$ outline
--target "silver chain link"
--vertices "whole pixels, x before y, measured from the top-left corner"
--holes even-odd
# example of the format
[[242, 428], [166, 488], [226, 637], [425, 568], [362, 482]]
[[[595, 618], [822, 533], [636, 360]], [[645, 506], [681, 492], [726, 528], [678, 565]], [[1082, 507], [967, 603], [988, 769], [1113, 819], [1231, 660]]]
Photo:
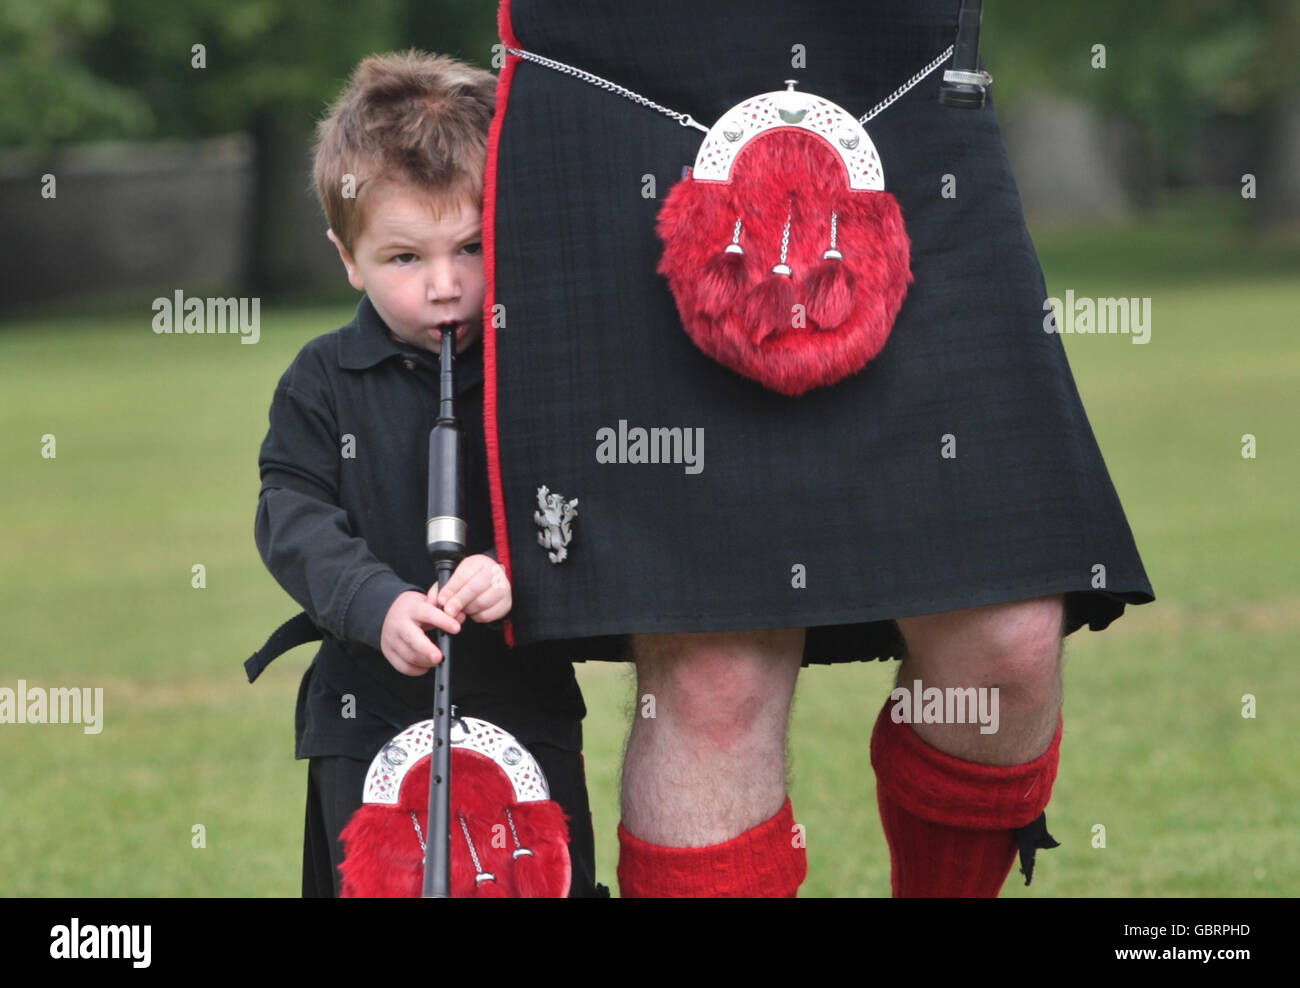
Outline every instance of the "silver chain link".
[[512, 859], [516, 860], [524, 856], [533, 856], [533, 852], [529, 849], [523, 846], [516, 829], [514, 818], [509, 807], [505, 807], [505, 812], [509, 826], [515, 845], [515, 849], [512, 855]]
[[890, 95], [879, 103], [858, 120], [860, 124], [864, 125], [902, 96], [934, 71], [954, 53], [954, 46], [950, 45], [944, 52]]
[[[581, 69], [525, 50], [508, 47], [504, 49], [509, 53], [587, 82], [620, 95], [637, 103], [655, 110], [675, 120], [683, 126], [693, 127], [707, 134], [709, 129], [693, 119], [690, 114], [673, 111], [613, 82]], [[864, 125], [908, 92], [952, 56], [955, 47], [950, 45], [944, 52], [859, 119], [859, 123]]]
[[683, 126], [693, 127], [707, 134], [709, 129], [696, 121], [688, 114], [675, 112], [608, 80], [564, 63], [522, 50], [506, 47], [507, 52], [580, 79], [602, 88], [612, 91], [631, 100], [660, 112], [674, 119]]
[[469, 851], [476, 873], [481, 876], [484, 872], [474, 844], [470, 836], [466, 821], [464, 816], [458, 814], [458, 819], [467, 844]]

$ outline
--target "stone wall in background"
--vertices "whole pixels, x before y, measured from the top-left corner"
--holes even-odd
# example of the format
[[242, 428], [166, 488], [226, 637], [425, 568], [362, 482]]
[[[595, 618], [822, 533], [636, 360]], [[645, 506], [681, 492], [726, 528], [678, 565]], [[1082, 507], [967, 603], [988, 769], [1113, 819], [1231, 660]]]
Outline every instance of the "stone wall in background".
[[1045, 95], [1035, 95], [1018, 101], [1013, 111], [1000, 117], [1008, 155], [1030, 226], [1057, 224], [1086, 220], [1119, 220], [1130, 216], [1136, 197], [1130, 189], [1133, 152], [1120, 129], [1105, 126], [1086, 104]]
[[[0, 217], [5, 229], [0, 255], [0, 313], [27, 308], [49, 300], [154, 298], [182, 288], [187, 294], [242, 294], [247, 283], [247, 249], [252, 227], [252, 142], [241, 135], [196, 142], [104, 143], [68, 147], [50, 166], [38, 167], [20, 153], [0, 155]], [[301, 208], [295, 210], [290, 243], [280, 249], [296, 256], [301, 289], [338, 280], [342, 270], [334, 249], [324, 237], [325, 222], [307, 186], [305, 165], [299, 182], [284, 194], [301, 197]], [[56, 198], [42, 198], [42, 174], [54, 174]]]

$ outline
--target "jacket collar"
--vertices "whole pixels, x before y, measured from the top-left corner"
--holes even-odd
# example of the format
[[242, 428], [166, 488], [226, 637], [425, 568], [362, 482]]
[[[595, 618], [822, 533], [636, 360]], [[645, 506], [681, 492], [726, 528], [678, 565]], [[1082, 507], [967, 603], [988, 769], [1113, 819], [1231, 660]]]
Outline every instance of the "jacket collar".
[[[366, 293], [362, 295], [354, 320], [340, 331], [338, 339], [338, 358], [340, 367], [349, 370], [365, 370], [393, 357], [413, 360], [436, 371], [439, 365], [438, 355], [392, 338], [386, 325]], [[464, 354], [457, 355], [455, 362], [457, 393], [483, 380], [482, 346], [481, 339]]]

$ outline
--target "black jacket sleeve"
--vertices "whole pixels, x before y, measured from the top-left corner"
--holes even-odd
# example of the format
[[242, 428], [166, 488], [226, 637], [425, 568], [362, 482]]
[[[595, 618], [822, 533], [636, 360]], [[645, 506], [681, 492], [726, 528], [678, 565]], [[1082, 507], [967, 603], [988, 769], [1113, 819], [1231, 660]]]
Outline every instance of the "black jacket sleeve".
[[278, 385], [270, 410], [270, 426], [258, 460], [262, 484], [255, 521], [255, 538], [261, 557], [276, 580], [323, 631], [338, 639], [362, 643], [379, 650], [382, 624], [393, 601], [404, 591], [426, 592], [406, 581], [373, 555], [364, 540], [351, 533], [347, 513], [337, 504], [341, 448], [335, 416], [325, 400], [290, 385], [292, 367]]

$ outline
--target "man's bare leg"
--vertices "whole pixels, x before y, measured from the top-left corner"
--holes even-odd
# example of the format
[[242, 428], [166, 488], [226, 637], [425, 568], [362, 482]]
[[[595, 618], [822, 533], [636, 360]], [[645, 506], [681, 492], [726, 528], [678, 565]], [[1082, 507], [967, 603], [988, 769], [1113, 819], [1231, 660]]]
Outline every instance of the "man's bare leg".
[[[805, 631], [801, 628], [715, 633], [634, 635], [632, 645], [638, 676], [637, 702], [625, 756], [623, 775], [620, 880], [624, 894], [665, 894], [724, 895], [793, 894], [794, 873], [803, 867], [802, 841], [797, 855], [792, 853], [786, 790], [786, 730], [794, 687], [802, 656]], [[681, 894], [637, 877], [671, 872], [680, 866]], [[718, 873], [725, 888], [693, 884], [692, 871]], [[780, 874], [751, 875], [749, 861], [772, 860]]]
[[[722, 842], [773, 816], [786, 797], [786, 726], [803, 647], [803, 628], [743, 632], [635, 635], [632, 644], [638, 677], [637, 704], [625, 755], [622, 791], [623, 822], [629, 830], [646, 841], [673, 846], [700, 847]], [[655, 717], [644, 717], [648, 698], [652, 700]]]
[[1062, 688], [1060, 667], [1063, 597], [1058, 596], [898, 620], [908, 651], [900, 671], [898, 684], [912, 690], [919, 679], [922, 688], [998, 688], [999, 721], [996, 733], [982, 734], [978, 723], [895, 723], [891, 716], [892, 700], [880, 712], [872, 739], [872, 763], [876, 770], [878, 802], [891, 853], [893, 891], [896, 896], [994, 896], [1001, 889], [1020, 845], [1036, 848], [1053, 846], [1043, 815], [1054, 782], [1059, 755]]
[[992, 765], [1017, 765], [1041, 755], [1053, 740], [1062, 703], [1061, 659], [1063, 611], [1062, 597], [1055, 596], [897, 620], [909, 653], [900, 665], [898, 684], [909, 688], [919, 679], [925, 688], [999, 687], [999, 726], [996, 733], [982, 735], [979, 724], [912, 724], [917, 734], [931, 746], [962, 759]]

